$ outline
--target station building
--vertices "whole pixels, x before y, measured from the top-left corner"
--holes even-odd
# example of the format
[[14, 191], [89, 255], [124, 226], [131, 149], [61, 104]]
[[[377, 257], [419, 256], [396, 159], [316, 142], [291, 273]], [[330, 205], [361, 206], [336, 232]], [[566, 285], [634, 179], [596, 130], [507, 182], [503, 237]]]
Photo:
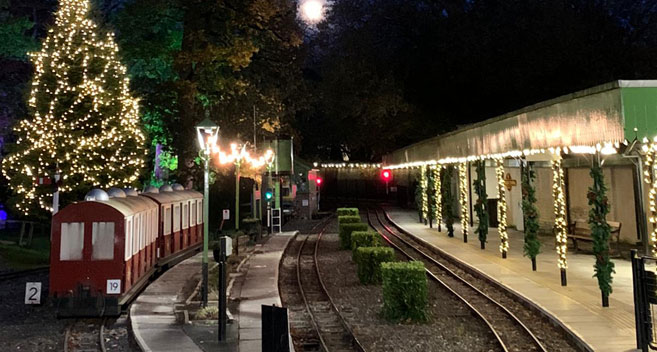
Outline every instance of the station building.
[[[467, 195], [466, 201], [455, 199], [461, 218], [465, 211], [470, 223], [477, 222], [472, 209], [478, 198], [472, 186], [475, 175], [474, 161], [485, 160], [486, 190], [490, 207], [500, 201], [498, 186], [504, 183], [504, 196], [507, 207], [507, 226], [523, 231], [521, 172], [531, 165], [536, 174], [535, 185], [541, 230], [552, 233], [556, 221], [565, 221], [568, 225], [578, 220], [587, 222], [589, 208], [587, 194], [592, 182], [590, 174], [592, 163], [597, 160], [601, 163], [611, 205], [607, 220], [621, 223], [620, 240], [631, 243], [641, 243], [648, 249], [655, 244], [650, 239], [652, 228], [647, 220], [657, 216], [655, 205], [651, 205], [651, 192], [655, 193], [655, 152], [657, 148], [657, 81], [615, 81], [543, 102], [402, 148], [384, 157], [383, 167], [395, 170], [395, 182], [399, 199], [412, 203], [412, 194], [419, 168], [443, 167], [450, 164], [465, 169], [466, 173], [456, 173], [453, 194]], [[560, 190], [565, 208], [561, 216], [555, 206]], [[503, 180], [496, 171], [500, 161], [503, 166]], [[496, 214], [491, 214], [491, 226], [495, 226]], [[462, 194], [459, 187], [466, 188]]]

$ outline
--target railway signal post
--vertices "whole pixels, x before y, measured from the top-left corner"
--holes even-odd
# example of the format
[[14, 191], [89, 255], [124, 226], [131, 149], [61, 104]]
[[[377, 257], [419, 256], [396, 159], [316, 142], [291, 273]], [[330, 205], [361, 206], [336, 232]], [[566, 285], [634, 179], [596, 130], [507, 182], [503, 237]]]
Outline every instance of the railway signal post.
[[219, 127], [207, 117], [196, 127], [198, 140], [204, 162], [204, 189], [203, 212], [204, 227], [203, 236], [202, 278], [203, 282], [202, 289], [202, 301], [203, 307], [207, 307], [208, 297], [208, 251], [209, 229], [208, 220], [209, 222], [209, 162], [212, 145], [216, 145]]

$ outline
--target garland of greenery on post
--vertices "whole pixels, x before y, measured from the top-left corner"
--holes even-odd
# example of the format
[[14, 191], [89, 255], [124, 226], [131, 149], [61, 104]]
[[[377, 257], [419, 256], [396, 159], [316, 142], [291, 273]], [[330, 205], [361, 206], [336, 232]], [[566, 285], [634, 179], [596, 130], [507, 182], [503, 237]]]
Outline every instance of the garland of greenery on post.
[[474, 189], [477, 195], [477, 201], [474, 206], [479, 222], [478, 221], [477, 231], [479, 239], [481, 245], [481, 249], [485, 249], [485, 245], [487, 240], [489, 217], [487, 206], [487, 198], [485, 182], [486, 182], [485, 171], [485, 160], [480, 160], [475, 163], [476, 167], [477, 178], [474, 182]]
[[434, 191], [435, 184], [433, 166], [429, 166], [427, 169], [426, 182], [427, 188], [426, 192], [427, 202], [427, 219], [429, 222], [430, 229], [433, 227], [433, 222], [435, 219], [435, 189]]
[[524, 255], [530, 258], [532, 263], [532, 270], [536, 272], [536, 258], [540, 251], [541, 244], [538, 238], [539, 223], [538, 220], [539, 215], [536, 205], [536, 191], [533, 183], [535, 180], [536, 176], [531, 163], [527, 163], [526, 170], [522, 174], [522, 206], [524, 221], [525, 232], [524, 243]]
[[447, 229], [448, 235], [450, 237], [454, 237], [454, 229], [453, 225], [456, 217], [453, 207], [454, 203], [454, 196], [452, 192], [452, 181], [454, 173], [454, 166], [450, 165], [446, 166], [441, 174], [441, 191], [442, 205], [441, 209], [443, 221]]
[[442, 213], [442, 194], [441, 177], [442, 166], [437, 165], [433, 167], [433, 178], [434, 182], [433, 189], [434, 196], [433, 209], [435, 219], [438, 226], [438, 231], [441, 231]]
[[424, 206], [423, 207], [424, 194], [426, 193], [424, 188], [423, 173], [424, 169], [422, 166], [419, 171], [415, 177], [416, 181], [415, 196], [415, 204], [418, 211], [419, 222], [423, 222], [425, 215], [423, 212]]
[[458, 168], [459, 176], [459, 194], [460, 212], [460, 216], [463, 239], [466, 244], [467, 242], [469, 230], [469, 215], [468, 192], [468, 186], [467, 173], [468, 163], [464, 162], [459, 164]]
[[612, 292], [612, 273], [615, 273], [614, 264], [610, 259], [608, 242], [610, 237], [611, 228], [607, 222], [606, 217], [609, 212], [609, 205], [608, 198], [606, 194], [607, 190], [598, 155], [595, 159], [590, 174], [593, 179], [593, 185], [589, 188], [588, 197], [588, 203], [591, 207], [589, 211], [589, 224], [592, 232], [593, 244], [593, 251], [596, 261], [594, 266], [595, 270], [594, 276], [598, 279], [598, 283], [601, 291], [603, 306], [606, 307], [609, 305], [608, 297]]

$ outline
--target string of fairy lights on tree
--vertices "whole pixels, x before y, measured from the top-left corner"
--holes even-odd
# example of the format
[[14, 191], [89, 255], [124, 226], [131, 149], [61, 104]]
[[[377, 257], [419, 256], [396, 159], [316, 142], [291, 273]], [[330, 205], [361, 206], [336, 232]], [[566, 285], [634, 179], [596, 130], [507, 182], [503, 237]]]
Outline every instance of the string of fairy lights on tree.
[[555, 216], [554, 229], [556, 237], [556, 249], [558, 256], [558, 266], [564, 273], [567, 268], [567, 235], [566, 212], [564, 185], [564, 175], [561, 158], [558, 158], [551, 161], [553, 180], [552, 188], [554, 201], [554, 214]]
[[653, 256], [657, 256], [657, 179], [655, 175], [657, 169], [657, 142], [652, 142], [650, 143], [645, 143], [642, 148], [644, 153], [644, 181], [650, 186], [649, 197], [649, 209], [651, 213], [649, 220], [653, 228], [650, 235], [651, 252]]
[[442, 166], [433, 165], [431, 169], [433, 173], [433, 177], [434, 185], [433, 189], [434, 191], [434, 197], [435, 205], [434, 209], [435, 213], [434, 217], [439, 227], [442, 221], [442, 195], [441, 188], [442, 190], [441, 178], [441, 174]]
[[507, 204], [505, 194], [504, 167], [504, 159], [499, 158], [495, 159], [496, 167], [496, 175], [497, 179], [499, 200], [497, 205], [498, 215], [498, 229], [500, 240], [500, 244], [499, 248], [503, 258], [506, 258], [509, 249], [509, 245], [507, 227]]
[[41, 177], [61, 174], [62, 183], [59, 187], [59, 192], [69, 192], [87, 187], [129, 186], [135, 183], [144, 164], [145, 150], [145, 137], [139, 126], [139, 103], [130, 93], [126, 67], [118, 61], [118, 49], [112, 32], [103, 34], [91, 18], [89, 0], [61, 0], [55, 18], [55, 25], [49, 30], [40, 52], [30, 54], [35, 70], [28, 103], [30, 117], [20, 121], [14, 129], [17, 139], [17, 151], [3, 159], [2, 169], [11, 187], [20, 197], [17, 208], [26, 214], [35, 204], [46, 210], [52, 210], [48, 200], [52, 191], [50, 187], [38, 187], [37, 180]]
[[464, 241], [467, 241], [467, 237], [469, 228], [469, 218], [468, 195], [467, 166], [467, 162], [463, 162], [458, 164], [459, 188], [459, 201], [461, 208], [461, 223]]

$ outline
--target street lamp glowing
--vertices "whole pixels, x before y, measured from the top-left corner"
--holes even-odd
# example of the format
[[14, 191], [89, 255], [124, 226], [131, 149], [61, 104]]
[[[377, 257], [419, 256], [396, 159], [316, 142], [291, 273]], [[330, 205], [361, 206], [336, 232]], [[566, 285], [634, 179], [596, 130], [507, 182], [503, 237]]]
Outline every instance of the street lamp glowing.
[[216, 145], [218, 137], [219, 127], [213, 122], [208, 118], [203, 119], [196, 127], [199, 146], [201, 150], [206, 151], [210, 149]]
[[307, 0], [302, 2], [300, 6], [301, 14], [304, 20], [305, 21], [312, 24], [319, 22], [323, 19], [324, 15], [324, 2], [320, 0]]

